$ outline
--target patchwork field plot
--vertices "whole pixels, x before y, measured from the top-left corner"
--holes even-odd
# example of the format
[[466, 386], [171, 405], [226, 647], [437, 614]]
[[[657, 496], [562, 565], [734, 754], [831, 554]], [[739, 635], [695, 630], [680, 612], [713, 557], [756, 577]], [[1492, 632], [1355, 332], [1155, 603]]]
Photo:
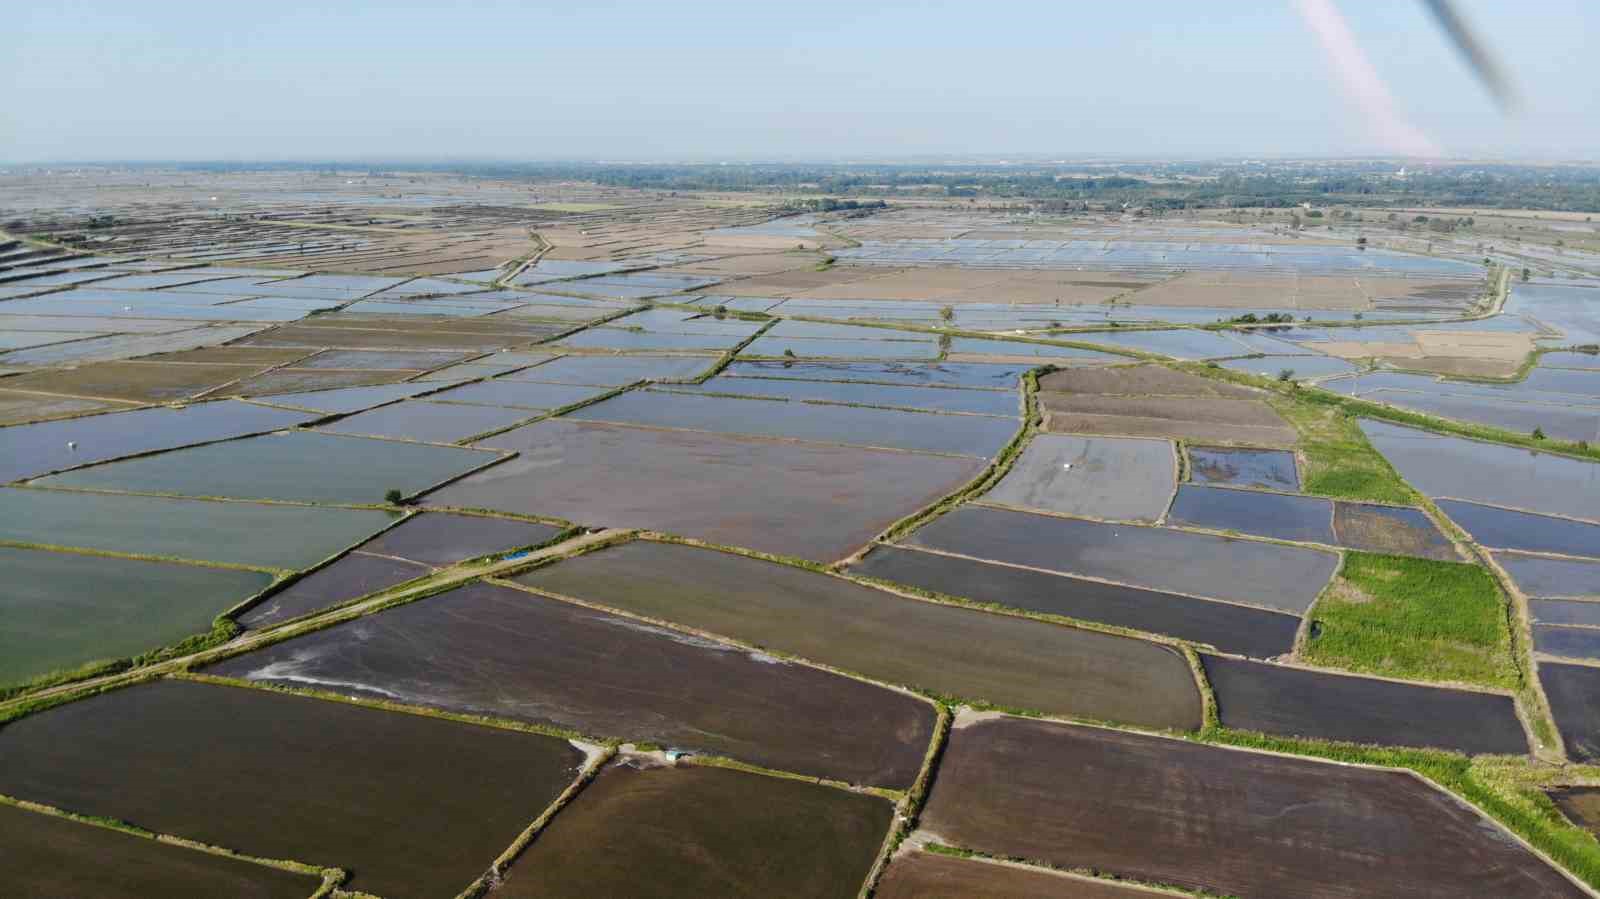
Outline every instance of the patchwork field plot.
[[269, 586], [273, 576], [262, 572], [0, 546], [7, 575], [0, 587], [0, 612], [8, 623], [0, 632], [0, 687], [64, 669], [135, 656], [211, 630], [214, 617]]
[[306, 423], [318, 416], [305, 413], [264, 407], [236, 401], [197, 404], [180, 409], [160, 408], [95, 415], [53, 422], [21, 425], [0, 429], [0, 481], [9, 482], [84, 465], [146, 453], [270, 431]]
[[1203, 654], [1202, 663], [1215, 695], [1223, 726], [1278, 735], [1361, 743], [1427, 747], [1477, 754], [1526, 754], [1529, 746], [1510, 696], [1416, 685], [1297, 669]]
[[[955, 728], [921, 824], [947, 843], [1005, 857], [1020, 857], [1186, 888], [1249, 896], [1358, 897], [1373, 894], [1419, 896], [1582, 896], [1585, 892], [1468, 807], [1408, 773], [1329, 764], [1100, 729], [1002, 717]], [[1351, 864], [1367, 865], [1379, 881], [1354, 882], [1347, 876]], [[1424, 854], [1403, 847], [1429, 845]]]
[[849, 569], [852, 573], [967, 599], [1138, 630], [1214, 646], [1219, 650], [1268, 658], [1291, 650], [1300, 621], [1298, 616], [1237, 605], [1071, 577], [1063, 575], [892, 546], [879, 546]]
[[1082, 437], [1041, 433], [1033, 438], [999, 484], [982, 496], [986, 502], [1019, 508], [1104, 519], [1153, 522], [1162, 517], [1177, 487], [1177, 458], [1170, 442], [1158, 440]]
[[[646, 166], [554, 166], [567, 174], [124, 166], [0, 172], [0, 715], [0, 893], [57, 896], [737, 896], [1032, 897], [1577, 897], [1600, 883], [1590, 762], [1600, 762], [1600, 472], [1578, 440], [1600, 441], [1600, 366], [1572, 347], [1600, 342], [1597, 229], [1579, 214], [1350, 207], [1335, 193], [1309, 210], [1101, 207], [1101, 188], [1186, 193], [1212, 166], [1131, 161], [1014, 181], [1020, 196], [944, 197], [948, 179], [851, 183], [852, 203], [819, 201], [831, 179], [762, 187], [771, 165], [716, 171], [756, 186], [725, 193]], [[1475, 427], [1415, 428], [1403, 409], [1548, 435], [1547, 443]], [[1035, 189], [1099, 195], [1039, 203]]]
[[0, 860], [4, 860], [8, 893], [42, 899], [68, 899], [92, 896], [101, 899], [140, 899], [151, 896], [186, 897], [227, 896], [243, 899], [308, 899], [322, 886], [321, 878], [178, 846], [0, 803]]
[[41, 485], [196, 496], [224, 496], [318, 503], [374, 504], [382, 501], [387, 490], [396, 489], [409, 495], [494, 462], [499, 454], [470, 449], [416, 444], [298, 431], [293, 431], [144, 457], [57, 475], [40, 481]]
[[593, 525], [624, 524], [815, 560], [835, 560], [853, 552], [899, 518], [929, 504], [975, 477], [985, 464], [977, 458], [948, 457], [561, 420], [528, 425], [478, 445], [519, 451], [519, 456], [465, 478], [425, 497], [432, 504], [555, 517]]
[[369, 697], [575, 729], [590, 735], [649, 741], [681, 749], [724, 755], [769, 767], [862, 783], [904, 788], [914, 779], [932, 732], [934, 709], [918, 699], [802, 665], [788, 664], [723, 643], [679, 633], [503, 587], [475, 584], [282, 643], [213, 666], [207, 672], [289, 685], [320, 686]]
[[886, 899], [960, 899], [983, 896], [1016, 899], [1023, 897], [1041, 897], [1045, 899], [1156, 899], [1176, 894], [1037, 868], [1031, 868], [973, 858], [961, 858], [919, 850], [897, 854], [873, 894]]
[[913, 546], [1161, 590], [1168, 590], [1295, 613], [1308, 609], [1333, 572], [1338, 557], [1319, 551], [1180, 531], [1058, 518], [972, 506], [952, 511], [912, 534], [906, 541]]
[[[560, 739], [249, 689], [170, 681], [146, 684], [84, 700], [9, 724], [0, 733], [0, 792], [79, 813], [122, 820], [157, 833], [172, 834], [261, 857], [287, 859], [352, 871], [350, 887], [398, 897], [452, 895], [469, 885], [572, 780], [584, 756]], [[193, 751], [201, 734], [207, 743], [204, 754]]]
[[636, 894], [646, 882], [656, 885], [649, 891], [660, 897], [748, 896], [841, 897], [858, 894], [891, 822], [894, 807], [884, 799], [811, 783], [692, 764], [658, 768], [655, 763], [626, 761], [609, 766], [539, 836], [514, 864], [497, 893], [509, 897], [580, 897]]
[[806, 570], [722, 552], [674, 544], [638, 541], [533, 571], [516, 579], [522, 584], [656, 619], [670, 621], [890, 682], [1014, 708], [1179, 729], [1199, 727], [1199, 697], [1183, 658], [1172, 650], [1136, 640], [904, 598]]

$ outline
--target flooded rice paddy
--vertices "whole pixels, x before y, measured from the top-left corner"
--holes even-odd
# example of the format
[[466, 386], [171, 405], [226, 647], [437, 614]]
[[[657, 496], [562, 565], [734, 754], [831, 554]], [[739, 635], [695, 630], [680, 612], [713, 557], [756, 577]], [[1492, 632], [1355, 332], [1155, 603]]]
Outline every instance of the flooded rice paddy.
[[1492, 548], [1579, 556], [1600, 557], [1600, 525], [1447, 499], [1438, 501], [1439, 508], [1480, 544]]
[[699, 395], [662, 391], [634, 391], [576, 411], [566, 417], [575, 420], [675, 428], [755, 436], [787, 438], [839, 444], [986, 457], [994, 456], [1020, 430], [1017, 420], [975, 416], [948, 416], [884, 409]]
[[1513, 447], [1441, 435], [1364, 419], [1360, 425], [1368, 438], [1406, 480], [1431, 497], [1446, 497], [1540, 513], [1594, 519], [1600, 516], [1593, 499], [1600, 494], [1600, 464]]
[[985, 465], [980, 459], [749, 438], [689, 431], [651, 429], [555, 419], [526, 426], [478, 445], [518, 451], [518, 456], [467, 477], [425, 497], [432, 504], [553, 517], [595, 526], [625, 524], [808, 559], [831, 561], [852, 553], [896, 520], [931, 503], [975, 477]]
[[352, 552], [304, 576], [266, 597], [238, 616], [238, 622], [249, 629], [261, 629], [329, 608], [428, 574], [430, 570], [427, 566], [410, 561]]
[[1507, 572], [1522, 592], [1531, 597], [1582, 598], [1600, 598], [1600, 561], [1591, 561], [1551, 558], [1508, 552], [1494, 553], [1495, 559]]
[[1179, 487], [1168, 518], [1174, 524], [1288, 540], [1334, 544], [1333, 503], [1325, 498], [1193, 485]]
[[1014, 392], [957, 388], [930, 388], [854, 382], [742, 377], [722, 375], [698, 385], [679, 385], [670, 387], [675, 391], [723, 394], [814, 402], [838, 403], [940, 412], [975, 414], [1016, 418], [1021, 414], [1021, 397]]
[[196, 496], [218, 496], [320, 503], [376, 504], [393, 488], [410, 495], [495, 461], [499, 455], [476, 450], [294, 431], [199, 447], [99, 466], [43, 479], [41, 485]]
[[1191, 479], [1198, 483], [1292, 491], [1299, 491], [1300, 485], [1294, 454], [1286, 451], [1220, 447], [1191, 446], [1187, 448], [1191, 472]]
[[849, 569], [851, 573], [967, 599], [1128, 628], [1209, 645], [1223, 651], [1258, 657], [1273, 657], [1291, 649], [1301, 620], [1294, 615], [1189, 597], [892, 546], [879, 546]]
[[1177, 487], [1177, 460], [1174, 446], [1165, 440], [1038, 434], [1032, 439], [1000, 482], [983, 496], [984, 501], [1011, 507], [1104, 519], [1151, 522], [1161, 519]]
[[508, 428], [536, 416], [537, 410], [522, 409], [417, 400], [409, 400], [359, 413], [318, 429], [331, 433], [378, 437], [436, 443], [455, 443], [483, 434]]
[[484, 516], [431, 512], [411, 517], [362, 546], [363, 551], [413, 560], [435, 566], [446, 566], [469, 559], [545, 543], [562, 534], [562, 528], [550, 524]]
[[1277, 666], [1204, 654], [1201, 661], [1214, 691], [1221, 723], [1228, 727], [1291, 737], [1434, 748], [1473, 754], [1527, 754], [1528, 741], [1509, 695], [1425, 686]]
[[274, 578], [261, 572], [0, 546], [7, 577], [0, 589], [0, 615], [7, 623], [0, 631], [0, 685], [8, 685], [62, 669], [135, 656], [211, 630], [213, 618], [267, 587]]
[[219, 502], [20, 488], [0, 488], [0, 540], [286, 569], [308, 567], [388, 526], [396, 517], [389, 512]]
[[265, 432], [305, 423], [318, 417], [307, 413], [268, 408], [234, 400], [199, 404], [178, 409], [156, 408], [110, 413], [45, 423], [17, 425], [0, 429], [0, 482], [9, 482], [84, 465], [135, 455]]

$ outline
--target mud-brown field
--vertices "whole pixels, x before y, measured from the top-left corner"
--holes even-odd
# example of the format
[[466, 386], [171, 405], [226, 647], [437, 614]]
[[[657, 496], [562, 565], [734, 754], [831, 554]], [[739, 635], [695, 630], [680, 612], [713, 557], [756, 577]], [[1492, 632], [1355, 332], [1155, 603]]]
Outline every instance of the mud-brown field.
[[0, 803], [0, 875], [4, 880], [5, 895], [33, 899], [135, 899], [160, 896], [175, 899], [207, 899], [221, 896], [236, 899], [308, 899], [321, 885], [320, 878], [186, 848]]
[[932, 732], [935, 711], [924, 700], [803, 665], [785, 663], [724, 643], [679, 633], [505, 587], [476, 583], [231, 659], [207, 670], [212, 673], [291, 685], [321, 685], [374, 698], [568, 728], [594, 737], [646, 741], [677, 749], [728, 756], [759, 765], [851, 782], [905, 788], [915, 778]]
[[794, 897], [798, 899], [846, 899], [857, 895], [890, 824], [894, 808], [887, 799], [799, 781], [706, 766], [656, 767], [655, 763], [631, 761], [608, 766], [536, 839], [510, 869], [496, 897], [543, 897], [650, 896], [704, 899], [711, 897]]
[[958, 858], [922, 850], [912, 850], [899, 853], [877, 885], [874, 896], [883, 899], [1030, 899], [1155, 899], [1175, 894], [1042, 869], [977, 859]]
[[1323, 763], [1100, 729], [1015, 718], [997, 718], [955, 727], [921, 824], [942, 842], [1005, 857], [1020, 857], [1214, 893], [1269, 897], [1581, 897], [1587, 893], [1470, 808], [1408, 773]]
[[1200, 699], [1187, 664], [1175, 650], [1138, 640], [900, 597], [819, 573], [742, 556], [676, 544], [639, 541], [540, 569], [518, 578], [520, 583], [654, 618], [671, 621], [890, 682], [1006, 706], [1162, 728], [1191, 729], [1200, 726]]
[[563, 740], [250, 689], [173, 681], [160, 681], [96, 696], [9, 724], [0, 733], [0, 792], [84, 814], [123, 820], [155, 832], [181, 836], [261, 857], [280, 858], [352, 870], [351, 887], [391, 897], [452, 896], [473, 880], [571, 781], [583, 756]]

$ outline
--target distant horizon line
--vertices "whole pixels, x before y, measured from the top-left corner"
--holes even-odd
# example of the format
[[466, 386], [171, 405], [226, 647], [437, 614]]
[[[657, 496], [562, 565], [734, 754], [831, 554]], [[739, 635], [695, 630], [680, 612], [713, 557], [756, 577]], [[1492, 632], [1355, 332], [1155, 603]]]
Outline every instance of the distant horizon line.
[[1402, 163], [1424, 165], [1455, 165], [1474, 164], [1576, 166], [1600, 166], [1600, 151], [1587, 157], [1564, 154], [1471, 154], [1428, 157], [1377, 153], [1317, 154], [1297, 153], [1205, 153], [1168, 155], [1099, 153], [1076, 155], [1041, 153], [981, 153], [959, 154], [922, 153], [894, 156], [855, 155], [834, 157], [791, 156], [695, 156], [644, 158], [594, 156], [516, 157], [440, 155], [395, 156], [355, 155], [321, 157], [210, 157], [62, 159], [0, 161], [2, 168], [144, 168], [170, 166], [280, 166], [312, 168], [346, 165], [389, 168], [408, 165], [447, 166], [453, 165], [684, 166], [847, 166], [902, 165], [949, 166], [969, 165], [1004, 166], [1151, 164], [1184, 164], [1207, 163], [1242, 165], [1257, 162]]

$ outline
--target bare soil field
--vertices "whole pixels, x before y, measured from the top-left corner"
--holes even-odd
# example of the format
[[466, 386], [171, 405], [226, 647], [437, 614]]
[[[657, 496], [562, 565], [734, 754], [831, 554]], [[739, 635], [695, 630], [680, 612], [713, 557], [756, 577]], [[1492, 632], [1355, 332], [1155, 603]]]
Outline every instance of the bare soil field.
[[726, 283], [717, 287], [718, 291], [740, 296], [765, 296], [818, 299], [844, 299], [923, 300], [949, 303], [976, 302], [1060, 305], [1094, 304], [1146, 286], [1150, 281], [1095, 273], [972, 269], [949, 267], [916, 267], [885, 271], [880, 267], [839, 265], [822, 271], [793, 272]]
[[248, 378], [270, 365], [243, 365], [141, 362], [98, 362], [76, 368], [42, 371], [8, 378], [5, 384], [18, 389], [73, 396], [148, 402], [164, 402], [188, 398], [239, 380]]
[[1170, 398], [1160, 397], [1146, 398], [1040, 393], [1040, 404], [1045, 416], [1045, 428], [1051, 432], [1138, 437], [1158, 437], [1218, 443], [1237, 443], [1273, 447], [1295, 446], [1299, 433], [1263, 400]]
[[0, 426], [27, 422], [42, 421], [119, 408], [118, 404], [102, 401], [10, 390], [0, 390]]
[[1442, 749], [1464, 753], [1520, 755], [1528, 752], [1528, 742], [1510, 696], [1480, 692], [1417, 685], [1283, 667], [1204, 654], [1201, 660], [1216, 696], [1220, 718], [1224, 726], [1285, 736]]
[[453, 895], [473, 880], [572, 781], [583, 755], [563, 740], [258, 690], [176, 681], [159, 681], [97, 696], [9, 724], [0, 733], [0, 792], [87, 815], [106, 817], [262, 857], [287, 859], [353, 871], [350, 886], [397, 897]]
[[307, 899], [321, 887], [321, 878], [135, 836], [111, 829], [0, 803], [0, 852], [8, 894], [36, 899], [142, 899], [153, 896], [203, 899], [212, 895], [243, 899]]
[[593, 737], [653, 742], [673, 749], [727, 756], [758, 765], [861, 784], [905, 788], [915, 779], [932, 734], [935, 714], [929, 702], [808, 666], [786, 663], [717, 641], [676, 632], [502, 586], [476, 583], [233, 658], [207, 669], [209, 673], [288, 685], [320, 685], [371, 698], [572, 729]]
[[974, 858], [961, 858], [920, 850], [909, 850], [898, 854], [877, 886], [873, 896], [883, 899], [973, 899], [977, 897], [1000, 899], [1157, 899], [1176, 894], [1039, 868], [1032, 868]]
[[1104, 395], [1207, 397], [1243, 399], [1259, 398], [1262, 394], [1247, 387], [1200, 377], [1158, 365], [1140, 365], [1103, 368], [1076, 368], [1045, 374], [1038, 379], [1039, 391], [1049, 393]]
[[1183, 639], [1227, 651], [1258, 657], [1272, 657], [1292, 650], [1300, 619], [1295, 615], [1079, 578], [881, 544], [850, 568], [851, 573], [971, 600], [1090, 621]]
[[895, 810], [888, 800], [826, 786], [720, 768], [691, 765], [657, 766], [655, 762], [627, 760], [608, 766], [538, 837], [513, 865], [495, 895], [507, 897], [587, 897], [649, 894], [666, 899], [780, 896], [813, 899], [855, 896], [872, 865]]
[[1375, 279], [1371, 282], [1353, 277], [1305, 276], [1296, 274], [1268, 275], [1253, 273], [1216, 271], [1185, 273], [1142, 289], [1125, 299], [1139, 305], [1178, 307], [1250, 308], [1356, 311], [1373, 309], [1373, 296], [1407, 295], [1403, 292], [1419, 285], [1404, 279]]
[[639, 541], [543, 568], [517, 578], [520, 583], [656, 619], [671, 621], [889, 682], [1015, 708], [1184, 730], [1200, 726], [1199, 698], [1184, 660], [1170, 649], [1126, 638], [904, 598], [815, 572], [736, 555], [675, 544]]
[[814, 560], [829, 561], [849, 555], [897, 519], [933, 502], [976, 476], [986, 463], [979, 458], [942, 456], [597, 423], [554, 420], [526, 426], [477, 445], [519, 451], [521, 455], [441, 489], [426, 498], [428, 503], [553, 517], [594, 525], [621, 523]]
[[1334, 504], [1333, 526], [1339, 545], [1370, 552], [1416, 556], [1443, 561], [1460, 561], [1453, 544], [1421, 510], [1340, 501]]
[[955, 727], [921, 824], [943, 842], [1007, 857], [1020, 857], [1199, 890], [1244, 896], [1347, 897], [1580, 897], [1587, 893], [1465, 805], [1409, 774], [1296, 759], [1100, 729], [1013, 718], [997, 718]]

